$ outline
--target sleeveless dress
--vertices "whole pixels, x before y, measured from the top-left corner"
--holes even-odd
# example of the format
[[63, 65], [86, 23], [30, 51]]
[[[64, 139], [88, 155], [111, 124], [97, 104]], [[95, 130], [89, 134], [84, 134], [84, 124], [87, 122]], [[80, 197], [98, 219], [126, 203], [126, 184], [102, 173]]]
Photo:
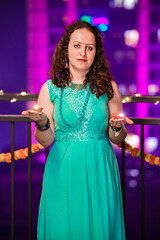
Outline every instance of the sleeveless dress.
[[[121, 189], [118, 166], [115, 154], [109, 140], [107, 132], [108, 116], [108, 110], [107, 106], [108, 98], [106, 94], [96, 98], [95, 94], [90, 93], [88, 103], [83, 117], [81, 122], [75, 126], [74, 124], [81, 114], [89, 87], [78, 91], [67, 86], [64, 88], [61, 109], [63, 115], [60, 114], [60, 107], [61, 89], [56, 87], [49, 79], [47, 82], [51, 101], [54, 105], [54, 110], [55, 140], [47, 159], [43, 179], [42, 191], [39, 209], [38, 226], [37, 236], [39, 240], [125, 240], [125, 235]], [[70, 124], [68, 125], [64, 123], [63, 118]]]

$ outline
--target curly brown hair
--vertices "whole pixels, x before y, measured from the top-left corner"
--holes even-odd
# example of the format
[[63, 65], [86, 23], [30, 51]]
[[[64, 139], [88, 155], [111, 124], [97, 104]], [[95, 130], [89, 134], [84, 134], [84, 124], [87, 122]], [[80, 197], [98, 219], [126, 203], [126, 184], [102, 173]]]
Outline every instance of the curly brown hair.
[[94, 61], [90, 69], [86, 75], [83, 85], [85, 89], [87, 85], [88, 82], [90, 85], [90, 90], [92, 93], [96, 93], [97, 98], [98, 97], [106, 93], [109, 99], [113, 98], [114, 93], [111, 82], [113, 78], [110, 72], [110, 69], [108, 61], [106, 60], [104, 48], [102, 42], [103, 36], [101, 32], [100, 32], [98, 28], [84, 21], [79, 20], [75, 22], [66, 27], [65, 28], [66, 32], [65, 33], [60, 40], [57, 45], [52, 58], [51, 68], [48, 74], [51, 78], [53, 83], [58, 87], [62, 88], [69, 84], [70, 77], [70, 73], [69, 68], [65, 68], [66, 64], [68, 60], [68, 46], [70, 39], [71, 34], [76, 30], [85, 28], [94, 34], [96, 43], [96, 53]]

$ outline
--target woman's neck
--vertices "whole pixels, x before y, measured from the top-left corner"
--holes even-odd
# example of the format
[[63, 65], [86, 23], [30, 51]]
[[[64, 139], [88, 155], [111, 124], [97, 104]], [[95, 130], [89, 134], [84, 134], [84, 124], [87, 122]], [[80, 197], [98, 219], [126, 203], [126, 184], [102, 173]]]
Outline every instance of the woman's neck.
[[77, 84], [83, 84], [83, 82], [85, 79], [86, 73], [88, 72], [82, 72], [76, 71], [72, 69], [73, 70], [70, 69], [71, 82]]

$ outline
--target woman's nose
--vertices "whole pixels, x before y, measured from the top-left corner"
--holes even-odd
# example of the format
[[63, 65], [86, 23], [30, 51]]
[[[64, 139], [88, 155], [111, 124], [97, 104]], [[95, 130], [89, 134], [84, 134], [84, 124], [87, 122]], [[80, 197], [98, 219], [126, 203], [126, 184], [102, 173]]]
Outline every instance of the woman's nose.
[[81, 48], [81, 53], [79, 53], [83, 56], [87, 55], [86, 54], [86, 48], [87, 47], [83, 46]]

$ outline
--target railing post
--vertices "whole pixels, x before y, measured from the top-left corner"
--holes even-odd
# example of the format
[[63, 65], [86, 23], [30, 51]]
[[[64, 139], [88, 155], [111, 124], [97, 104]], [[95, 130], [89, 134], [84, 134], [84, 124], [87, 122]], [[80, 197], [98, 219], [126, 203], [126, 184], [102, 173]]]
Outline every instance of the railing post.
[[123, 205], [124, 219], [125, 217], [125, 141], [123, 141], [122, 144], [122, 191]]
[[145, 125], [141, 124], [141, 240], [145, 240], [145, 193], [144, 186], [145, 188], [144, 181], [144, 126]]
[[45, 155], [46, 159], [47, 159], [49, 152], [49, 147], [48, 147], [46, 148], [45, 149]]
[[28, 139], [28, 240], [32, 240], [32, 170], [31, 153], [31, 123], [29, 122], [27, 123]]
[[15, 181], [14, 164], [14, 122], [11, 121], [11, 240], [14, 240], [15, 238], [15, 233], [14, 229], [15, 221]]

